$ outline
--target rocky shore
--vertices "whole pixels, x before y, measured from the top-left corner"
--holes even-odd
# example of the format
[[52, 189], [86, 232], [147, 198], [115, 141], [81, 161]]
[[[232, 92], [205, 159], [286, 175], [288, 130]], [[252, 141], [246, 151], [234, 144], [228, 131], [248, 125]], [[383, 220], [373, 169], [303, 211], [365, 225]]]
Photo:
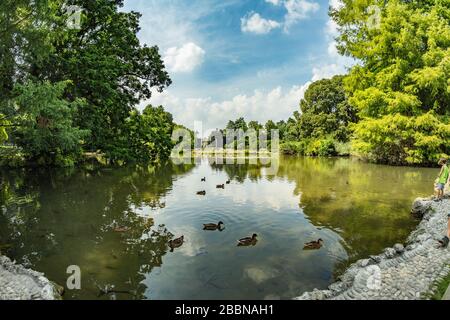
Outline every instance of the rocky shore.
[[352, 265], [343, 275], [339, 277], [337, 282], [331, 285], [325, 290], [316, 290], [308, 292], [294, 299], [301, 300], [406, 300], [426, 299], [437, 290], [436, 283], [450, 273], [450, 248], [439, 248], [437, 240], [442, 238], [446, 233], [448, 217], [450, 210], [450, 194], [442, 201], [436, 202], [429, 198], [417, 198], [413, 205], [412, 214], [422, 219], [419, 225], [409, 237], [405, 245], [397, 243], [394, 247], [385, 249], [382, 254], [358, 261]]
[[0, 300], [61, 300], [62, 288], [45, 278], [43, 274], [26, 268], [13, 262], [8, 258], [4, 256], [0, 256]]

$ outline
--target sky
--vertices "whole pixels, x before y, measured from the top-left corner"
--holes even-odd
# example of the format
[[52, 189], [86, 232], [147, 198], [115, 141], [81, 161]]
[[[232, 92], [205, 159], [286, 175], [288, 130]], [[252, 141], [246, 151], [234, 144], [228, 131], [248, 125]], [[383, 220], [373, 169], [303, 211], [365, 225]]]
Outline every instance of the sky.
[[195, 121], [202, 121], [204, 131], [225, 127], [228, 121], [243, 117], [246, 121], [255, 120], [264, 123], [268, 120], [287, 120], [299, 107], [299, 103], [310, 82], [344, 73], [353, 62], [348, 58], [340, 56], [337, 52], [334, 39], [338, 29], [328, 16], [329, 6], [340, 6], [340, 0], [125, 0], [123, 11], [137, 11], [141, 13], [141, 29], [138, 35], [141, 42], [150, 46], [157, 45], [173, 83], [162, 93], [154, 92], [150, 101], [142, 101], [139, 106], [141, 110], [150, 103], [155, 106], [160, 105], [173, 114], [175, 122], [193, 129]]

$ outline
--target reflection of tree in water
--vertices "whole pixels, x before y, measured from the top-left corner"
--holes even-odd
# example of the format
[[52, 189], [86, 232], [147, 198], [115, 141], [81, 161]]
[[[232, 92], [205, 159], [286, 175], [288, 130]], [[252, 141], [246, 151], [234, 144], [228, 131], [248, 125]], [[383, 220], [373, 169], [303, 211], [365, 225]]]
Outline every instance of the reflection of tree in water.
[[[79, 265], [82, 271], [82, 291], [70, 291], [66, 294], [71, 298], [96, 298], [99, 291], [97, 286], [114, 285], [115, 290], [122, 292], [117, 294], [117, 298], [143, 298], [146, 287], [141, 283], [152, 269], [161, 266], [163, 255], [168, 251], [167, 242], [174, 236], [163, 226], [154, 226], [154, 221], [150, 216], [151, 212], [165, 206], [162, 199], [172, 186], [173, 180], [191, 170], [194, 165], [180, 165], [167, 164], [158, 168], [146, 167], [121, 168], [115, 169], [99, 168], [71, 171], [59, 170], [9, 171], [2, 174], [1, 182], [2, 186], [0, 224], [0, 245], [4, 241], [13, 245], [6, 253], [14, 259], [38, 270], [45, 270], [48, 278], [65, 285], [67, 266], [74, 264]], [[120, 225], [127, 232], [115, 232]], [[29, 199], [27, 203], [21, 203], [19, 199]]]
[[223, 161], [223, 164], [219, 164], [214, 162], [210, 162], [210, 165], [213, 170], [220, 171], [224, 171], [228, 175], [229, 179], [242, 183], [248, 178], [251, 181], [255, 182], [261, 179], [263, 176], [262, 168], [270, 167], [270, 164], [266, 165], [262, 164], [259, 160], [255, 163], [252, 163], [249, 159], [245, 159], [245, 163], [240, 163], [235, 159], [234, 162], [229, 159]]
[[[351, 159], [339, 159], [283, 157], [276, 177], [285, 179], [295, 184], [294, 194], [299, 197], [299, 205], [311, 224], [319, 228], [325, 228], [333, 231], [342, 239], [340, 244], [347, 252], [349, 259], [344, 261], [340, 260], [336, 261], [335, 274], [339, 274], [352, 262], [363, 257], [381, 252], [385, 247], [390, 246], [399, 241], [403, 241], [415, 226], [417, 222], [409, 217], [410, 204], [416, 196], [424, 193], [424, 185], [419, 181], [427, 181], [431, 178], [429, 171], [412, 168], [398, 168], [373, 165]], [[240, 182], [251, 176], [261, 179], [261, 167], [247, 164], [238, 166], [228, 165], [210, 165], [217, 170], [224, 170], [231, 177]]]
[[418, 195], [422, 194], [424, 189], [418, 182], [428, 180], [428, 174], [415, 168], [397, 168], [373, 165], [349, 159], [315, 159], [311, 158], [297, 159], [288, 157], [282, 161], [278, 174], [296, 183], [296, 194], [301, 194], [301, 201], [300, 206], [313, 225], [326, 227], [339, 234], [342, 239], [342, 244], [349, 256], [349, 260], [338, 262], [335, 268], [335, 274], [341, 274], [348, 264], [360, 258], [379, 253], [385, 248], [405, 239], [417, 223], [409, 215], [410, 205], [413, 199]]

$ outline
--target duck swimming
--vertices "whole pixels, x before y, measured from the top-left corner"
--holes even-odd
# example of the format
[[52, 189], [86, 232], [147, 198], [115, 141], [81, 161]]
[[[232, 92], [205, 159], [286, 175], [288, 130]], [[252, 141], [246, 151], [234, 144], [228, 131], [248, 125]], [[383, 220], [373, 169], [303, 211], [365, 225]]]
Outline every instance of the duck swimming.
[[238, 246], [245, 246], [256, 245], [257, 239], [257, 234], [254, 234], [250, 237], [246, 237], [238, 240]]
[[306, 250], [316, 250], [321, 248], [323, 244], [323, 240], [321, 239], [316, 240], [318, 241], [313, 241], [306, 243], [305, 244], [303, 249]]
[[217, 230], [221, 231], [222, 229], [222, 225], [225, 224], [221, 221], [219, 221], [218, 224], [208, 223], [210, 224], [203, 224], [203, 230], [210, 230], [212, 231]]
[[204, 178], [201, 178], [201, 182], [206, 182], [206, 177], [202, 177]]
[[231, 182], [231, 180], [227, 180], [226, 183], [226, 184], [230, 184]]
[[121, 233], [123, 233], [129, 231], [129, 228], [127, 227], [116, 227], [115, 229], [114, 227], [114, 232]]
[[171, 250], [169, 251], [172, 252], [173, 252], [175, 248], [181, 247], [184, 242], [184, 235], [183, 235], [180, 237], [169, 241], [168, 244]]
[[220, 189], [224, 189], [225, 187], [225, 185], [223, 184], [219, 185], [217, 185], [216, 188]]
[[206, 191], [202, 190], [204, 191], [199, 191], [195, 194], [200, 195], [204, 195], [202, 196], [206, 195]]

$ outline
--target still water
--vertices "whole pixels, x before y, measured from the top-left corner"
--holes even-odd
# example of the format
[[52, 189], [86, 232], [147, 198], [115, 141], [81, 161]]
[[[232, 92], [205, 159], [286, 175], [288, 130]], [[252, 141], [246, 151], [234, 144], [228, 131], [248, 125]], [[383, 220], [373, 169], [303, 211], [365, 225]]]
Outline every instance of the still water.
[[[289, 299], [314, 288], [325, 288], [353, 261], [379, 252], [387, 246], [404, 241], [417, 223], [408, 213], [414, 198], [431, 194], [436, 169], [380, 166], [368, 164], [352, 159], [323, 159], [282, 157], [277, 175], [268, 177], [264, 166], [249, 164], [214, 164], [208, 157], [190, 165], [177, 165], [170, 163], [158, 168], [89, 168], [68, 170], [30, 169], [1, 171], [0, 251], [13, 259], [45, 274], [48, 278], [62, 285], [66, 283], [68, 266], [77, 265], [82, 269], [81, 290], [66, 291], [65, 299]], [[236, 247], [237, 239], [257, 233], [259, 241], [252, 247]], [[321, 250], [303, 251], [303, 243], [319, 238], [325, 240]], [[202, 224], [224, 221], [225, 229], [221, 231], [202, 231]], [[170, 253], [167, 242], [182, 235], [186, 238], [184, 244]], [[232, 180], [224, 189], [216, 189], [216, 185]], [[111, 287], [113, 292], [102, 294], [99, 288]], [[206, 190], [206, 196], [195, 195], [200, 190]], [[117, 226], [126, 232], [116, 232]]]

